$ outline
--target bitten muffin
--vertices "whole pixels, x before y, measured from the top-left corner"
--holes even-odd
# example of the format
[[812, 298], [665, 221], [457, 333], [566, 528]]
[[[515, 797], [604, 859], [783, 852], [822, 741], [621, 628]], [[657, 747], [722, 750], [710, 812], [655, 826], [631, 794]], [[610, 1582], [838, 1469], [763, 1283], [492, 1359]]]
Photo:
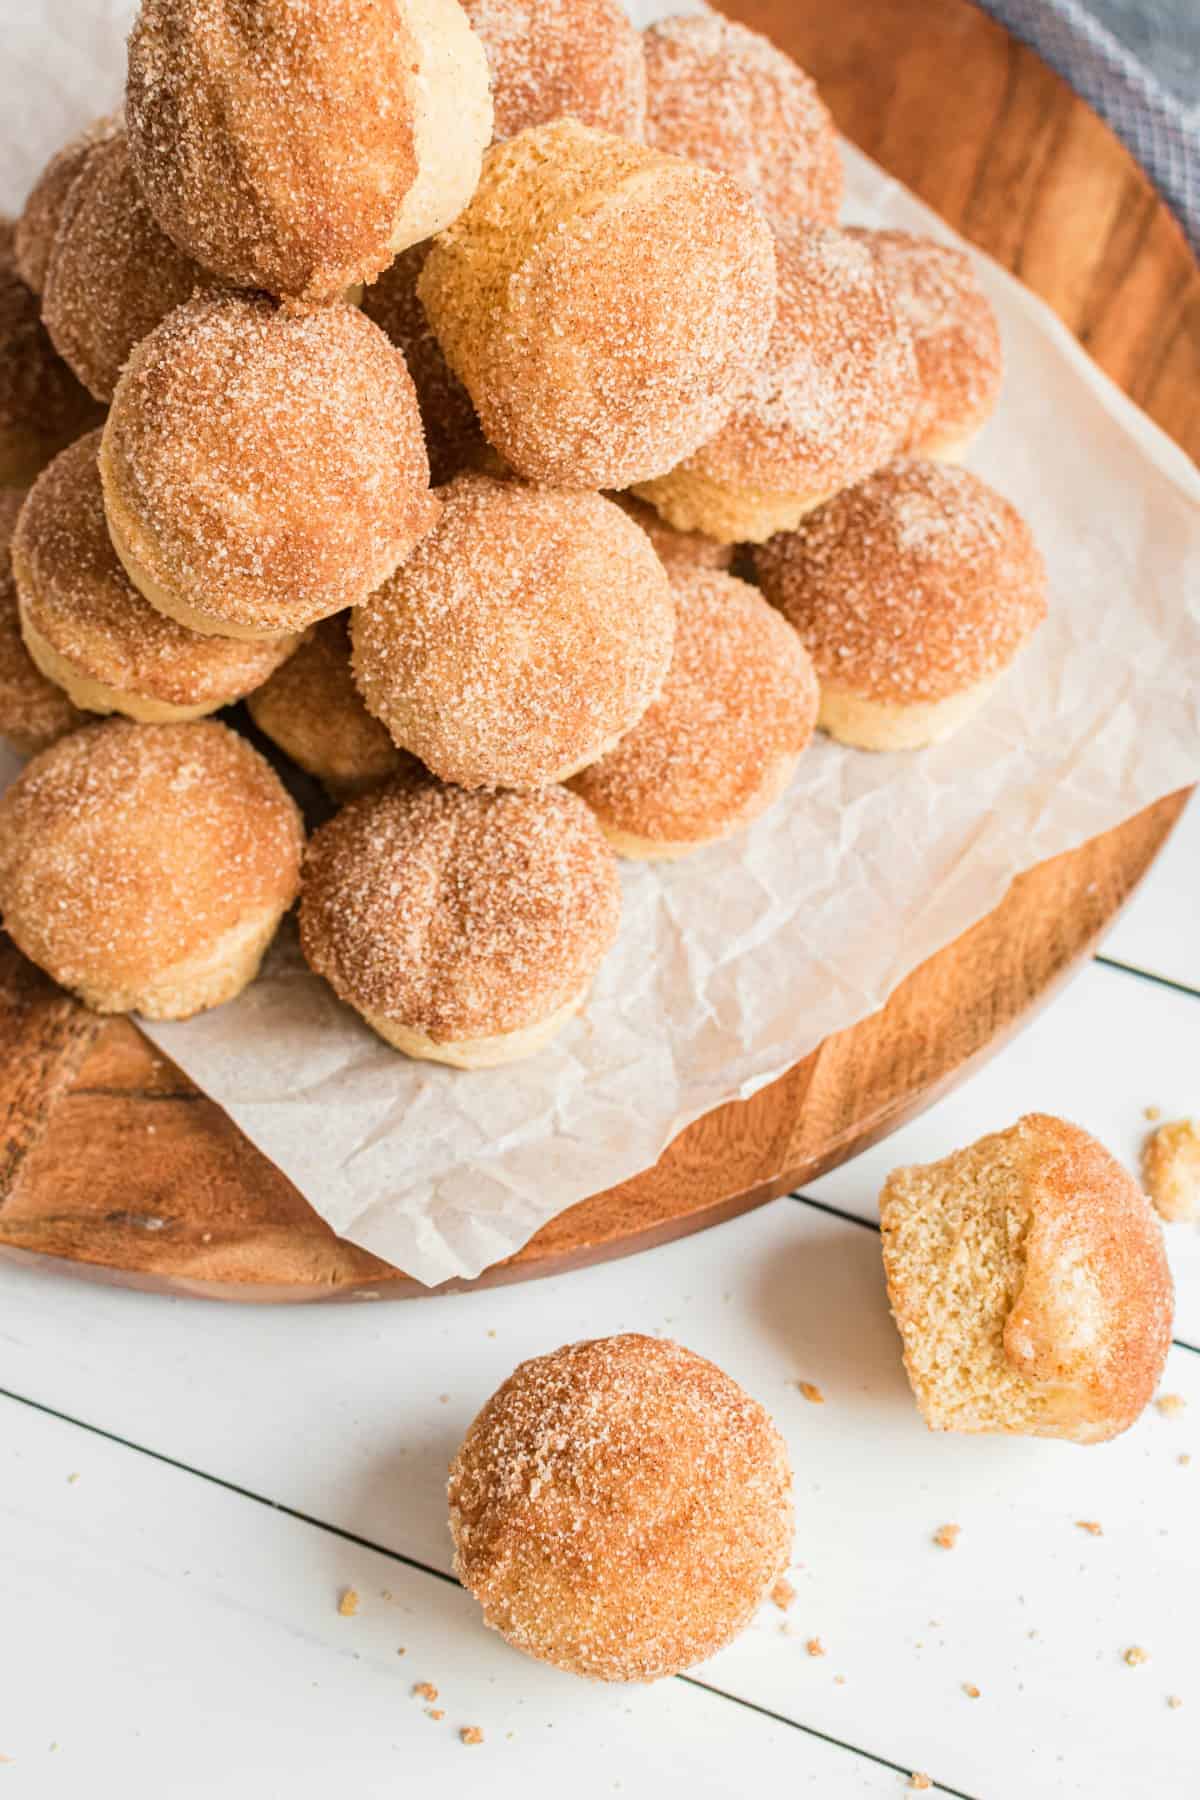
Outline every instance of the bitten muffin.
[[598, 495], [554, 492], [481, 476], [463, 476], [443, 491], [441, 520], [400, 569], [352, 618], [353, 672], [368, 707], [387, 726], [394, 740], [444, 780], [466, 787], [534, 787], [560, 781], [603, 754], [638, 721], [661, 688], [671, 659], [675, 608], [668, 579], [645, 534], [614, 505]]
[[0, 905], [6, 929], [24, 954], [98, 1013], [140, 1012], [153, 1019], [184, 1018], [233, 998], [251, 979], [298, 887], [304, 833], [298, 811], [269, 765], [237, 734], [212, 721], [167, 725], [137, 724], [124, 719], [101, 722], [61, 739], [33, 759], [0, 799]]
[[905, 1365], [921, 1412], [932, 1430], [1020, 1433], [1095, 1444], [1128, 1429], [1152, 1398], [1165, 1362], [1172, 1330], [1173, 1294], [1160, 1225], [1136, 1183], [1102, 1145], [1079, 1127], [1045, 1114], [1030, 1114], [1006, 1131], [992, 1134], [936, 1163], [899, 1169], [889, 1176], [880, 1199], [883, 1255], [892, 1310], [903, 1341]]
[[320, 308], [282, 309], [265, 297], [222, 295], [198, 299], [178, 309], [137, 347], [121, 378], [104, 433], [100, 463], [110, 535], [132, 582], [156, 608], [194, 631], [229, 637], [278, 637], [359, 603], [389, 576], [436, 517], [416, 395], [402, 356], [356, 307], [340, 303]]
[[953, 734], [978, 710], [1046, 616], [1046, 576], [1029, 528], [1012, 505], [970, 472], [941, 464], [901, 459], [808, 516], [798, 531], [775, 538], [757, 553], [756, 566], [763, 591], [798, 631], [815, 664], [821, 690], [819, 726], [844, 743], [876, 751], [928, 746]]
[[326, 301], [381, 272], [398, 252], [442, 229], [469, 201], [493, 124], [485, 53], [456, 0], [209, 0], [143, 0], [130, 38], [126, 111], [134, 170], [148, 205], [165, 232], [191, 257], [235, 285]]
[[536, 1053], [579, 1011], [617, 932], [621, 894], [614, 858], [585, 805], [560, 787], [527, 794], [493, 791], [470, 793], [433, 782], [401, 779], [353, 801], [315, 834], [306, 861], [300, 916], [301, 946], [310, 965], [388, 1043], [410, 1056], [474, 1070], [509, 1063]]
[[817, 713], [817, 683], [809, 657], [787, 622], [749, 584], [715, 571], [695, 570], [673, 576], [677, 615], [674, 655], [661, 693], [641, 719], [611, 751], [572, 780], [572, 787], [590, 805], [617, 854], [635, 858], [676, 858], [731, 835], [765, 812], [784, 791], [813, 732]]
[[495, 138], [506, 139], [527, 128], [569, 115], [586, 125], [638, 140], [644, 136], [646, 112], [646, 73], [641, 37], [618, 0], [462, 0], [469, 21], [485, 47], [491, 76]]
[[765, 352], [775, 313], [775, 254], [770, 228], [744, 192], [729, 178], [565, 119], [528, 130], [488, 151], [479, 187], [468, 207], [434, 243], [419, 282], [419, 295], [450, 366], [469, 392], [487, 438], [514, 471], [530, 480], [562, 488], [624, 488], [666, 472], [715, 434]]
[[456, 1574], [482, 1605], [485, 1623], [526, 1654], [593, 1680], [648, 1682], [672, 1675], [716, 1653], [744, 1628], [789, 1560], [792, 1531], [791, 1474], [785, 1445], [764, 1409], [715, 1365], [671, 1341], [631, 1333], [571, 1345], [521, 1364], [474, 1420], [450, 1467], [449, 1500]]

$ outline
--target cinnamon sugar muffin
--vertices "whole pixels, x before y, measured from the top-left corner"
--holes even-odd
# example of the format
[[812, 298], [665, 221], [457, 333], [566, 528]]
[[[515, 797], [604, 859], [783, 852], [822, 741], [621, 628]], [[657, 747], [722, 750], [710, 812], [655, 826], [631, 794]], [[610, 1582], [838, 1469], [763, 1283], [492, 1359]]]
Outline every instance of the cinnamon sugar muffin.
[[620, 889], [613, 857], [585, 805], [559, 787], [528, 794], [492, 791], [470, 793], [433, 782], [401, 779], [352, 802], [314, 835], [306, 861], [300, 913], [301, 947], [311, 967], [391, 1045], [411, 1056], [469, 1069], [507, 1064], [539, 1051], [583, 1005], [593, 979], [615, 937], [620, 915]]
[[442, 778], [464, 787], [536, 787], [561, 780], [606, 752], [640, 718], [662, 686], [671, 658], [675, 609], [668, 579], [645, 534], [601, 495], [559, 493], [468, 474], [444, 489], [441, 520], [400, 569], [352, 618], [353, 672], [368, 707], [388, 728], [394, 740]]
[[918, 370], [919, 394], [904, 448], [911, 454], [957, 461], [996, 407], [1003, 380], [1003, 357], [997, 320], [978, 280], [971, 258], [960, 249], [902, 230], [875, 231], [858, 228], [850, 232], [872, 251], [912, 335]]
[[303, 835], [299, 812], [266, 762], [238, 735], [211, 720], [161, 726], [121, 720], [93, 724], [60, 740], [34, 758], [0, 799], [0, 908], [7, 931], [24, 954], [98, 1013], [138, 1011], [153, 1019], [183, 1018], [233, 998], [251, 979], [298, 887]]
[[17, 274], [13, 252], [13, 224], [0, 217], [0, 487], [26, 487], [57, 451], [102, 420], [103, 412], [55, 351], [40, 317], [38, 299]]
[[143, 0], [130, 40], [126, 111], [134, 169], [148, 205], [165, 232], [191, 257], [235, 285], [326, 301], [381, 272], [399, 251], [441, 230], [470, 199], [493, 125], [486, 57], [456, 0], [207, 0]]
[[363, 792], [405, 768], [418, 769], [416, 761], [394, 745], [385, 726], [369, 713], [352, 678], [348, 613], [321, 621], [291, 657], [247, 700], [247, 708], [257, 727], [307, 773], [320, 780], [333, 799], [344, 800]]
[[97, 119], [51, 157], [29, 193], [15, 228], [14, 253], [18, 273], [32, 291], [40, 295], [63, 208], [72, 184], [94, 145], [124, 128], [120, 113]]
[[417, 289], [448, 363], [470, 394], [487, 438], [514, 471], [532, 481], [563, 488], [624, 488], [666, 472], [717, 432], [763, 355], [774, 319], [776, 278], [771, 230], [746, 195], [726, 177], [564, 119], [523, 132], [488, 151], [480, 184], [469, 206], [433, 244]]
[[748, 191], [777, 228], [790, 228], [797, 220], [836, 221], [842, 198], [843, 174], [835, 127], [812, 79], [788, 56], [760, 34], [715, 12], [669, 18], [651, 25], [644, 34], [647, 81], [647, 142], [659, 149], [729, 174]]
[[643, 138], [646, 112], [646, 74], [641, 38], [617, 0], [462, 0], [469, 20], [484, 46], [490, 68], [496, 139], [508, 138], [527, 128], [569, 115], [585, 125], [635, 139]]
[[629, 1333], [571, 1345], [521, 1364], [475, 1418], [451, 1465], [448, 1492], [456, 1574], [481, 1603], [485, 1623], [529, 1655], [590, 1679], [648, 1682], [678, 1673], [720, 1650], [746, 1626], [789, 1559], [792, 1533], [791, 1476], [785, 1444], [763, 1408], [716, 1366], [674, 1342]]
[[197, 634], [157, 611], [130, 582], [108, 536], [97, 458], [101, 433], [95, 431], [64, 450], [38, 478], [21, 512], [12, 547], [13, 572], [19, 597], [21, 630], [27, 650], [40, 672], [58, 685], [77, 706], [94, 713], [120, 712], [134, 719], [162, 722], [199, 717], [236, 701], [263, 683], [297, 647], [298, 638], [240, 640]]
[[728, 543], [765, 541], [777, 532], [794, 529], [806, 512], [893, 458], [908, 435], [919, 391], [911, 334], [867, 247], [831, 226], [801, 224], [777, 237], [778, 313], [766, 355], [720, 432], [664, 477], [638, 485], [635, 491], [680, 530], [699, 530]]
[[11, 539], [25, 495], [21, 489], [0, 490], [0, 736], [22, 755], [31, 755], [84, 724], [88, 716], [75, 707], [59, 687], [42, 675], [30, 657], [22, 638], [16, 584], [12, 576], [10, 550]]
[[639, 722], [607, 754], [573, 779], [571, 786], [592, 808], [610, 842], [619, 855], [636, 858], [673, 859], [729, 836], [766, 811], [782, 793], [812, 735], [817, 715], [817, 683], [808, 654], [785, 620], [750, 585], [717, 571], [691, 570], [672, 577], [678, 610], [674, 654], [662, 691]]
[[103, 437], [100, 464], [110, 534], [131, 579], [152, 605], [194, 631], [230, 637], [277, 637], [358, 603], [390, 575], [435, 517], [416, 396], [402, 356], [357, 308], [340, 303], [320, 308], [280, 308], [265, 297], [216, 295], [183, 305], [138, 346], [121, 377]]
[[203, 269], [165, 236], [145, 204], [132, 172], [125, 130], [117, 128], [98, 136], [81, 154], [73, 181], [62, 205], [56, 233], [43, 270], [42, 316], [55, 348], [97, 399], [109, 403], [129, 353], [175, 308], [212, 281]]
[[756, 566], [763, 591], [798, 631], [815, 664], [821, 690], [819, 726], [844, 743], [877, 750], [914, 748], [941, 740], [960, 728], [979, 708], [1046, 615], [1046, 576], [1029, 528], [1011, 504], [967, 470], [902, 458], [808, 516], [798, 531], [775, 538], [757, 553]]
[[902, 1338], [909, 1379], [926, 1423], [934, 1430], [1019, 1433], [1095, 1444], [1127, 1430], [1151, 1399], [1163, 1369], [1171, 1337], [1173, 1296], [1160, 1225], [1136, 1183], [1102, 1145], [1078, 1127], [1048, 1115], [1029, 1114], [1008, 1130], [990, 1135], [934, 1164], [897, 1169], [887, 1178], [880, 1203], [884, 1263], [893, 1313]]

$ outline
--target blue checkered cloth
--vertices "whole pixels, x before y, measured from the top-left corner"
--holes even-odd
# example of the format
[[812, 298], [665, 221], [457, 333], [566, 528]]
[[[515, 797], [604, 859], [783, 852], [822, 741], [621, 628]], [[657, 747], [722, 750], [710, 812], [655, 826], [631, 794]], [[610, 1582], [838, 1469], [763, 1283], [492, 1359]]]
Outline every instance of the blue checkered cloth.
[[1191, 95], [1191, 105], [1167, 90], [1150, 71], [1076, 0], [975, 0], [979, 5], [1035, 50], [1106, 120], [1144, 167], [1180, 221], [1195, 253], [1200, 251], [1200, 96]]

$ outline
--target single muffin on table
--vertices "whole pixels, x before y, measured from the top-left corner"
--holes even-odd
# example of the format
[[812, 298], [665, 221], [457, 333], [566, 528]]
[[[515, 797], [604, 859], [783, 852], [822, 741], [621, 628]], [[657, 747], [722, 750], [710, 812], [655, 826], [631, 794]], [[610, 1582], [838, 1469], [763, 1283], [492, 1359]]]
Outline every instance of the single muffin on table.
[[31, 189], [16, 224], [14, 248], [17, 271], [31, 290], [40, 295], [65, 201], [76, 176], [96, 143], [125, 129], [120, 113], [99, 118], [70, 140], [51, 157]]
[[143, 0], [129, 42], [126, 112], [134, 171], [148, 205], [166, 234], [206, 268], [238, 286], [326, 301], [381, 272], [399, 251], [441, 230], [469, 201], [493, 127], [485, 52], [456, 0], [225, 0]]
[[834, 122], [813, 81], [791, 58], [762, 35], [716, 12], [668, 18], [651, 26], [643, 33], [647, 76], [647, 142], [661, 150], [727, 173], [749, 192], [776, 228], [790, 228], [797, 220], [836, 221], [842, 199], [843, 173]]
[[1165, 1362], [1172, 1330], [1173, 1292], [1160, 1225], [1133, 1179], [1096, 1139], [1073, 1124], [1048, 1115], [1030, 1113], [1008, 1130], [990, 1135], [936, 1163], [898, 1169], [889, 1176], [880, 1199], [883, 1255], [892, 1310], [903, 1341], [905, 1365], [921, 1412], [933, 1430], [1020, 1433], [1096, 1444], [1127, 1430], [1152, 1398]]
[[762, 590], [799, 633], [815, 664], [820, 686], [819, 726], [843, 743], [874, 750], [904, 750], [938, 742], [955, 732], [977, 711], [1044, 619], [1047, 611], [1045, 569], [1027, 524], [1011, 504], [967, 470], [903, 458], [839, 495], [805, 520], [797, 532], [778, 536], [757, 552], [756, 565]]
[[765, 1410], [715, 1365], [672, 1341], [628, 1333], [574, 1344], [522, 1363], [475, 1418], [451, 1465], [448, 1494], [457, 1576], [482, 1605], [485, 1623], [527, 1654], [589, 1679], [648, 1682], [673, 1675], [714, 1654], [743, 1630], [789, 1561], [792, 1535], [791, 1474], [786, 1447]]
[[0, 907], [6, 929], [23, 954], [100, 1013], [137, 1011], [153, 1019], [183, 1018], [230, 1000], [251, 981], [283, 915], [297, 894], [304, 839], [299, 813], [269, 765], [239, 735], [210, 720], [159, 726], [120, 719], [84, 727], [38, 754], [0, 799]]
[[282, 666], [247, 699], [247, 708], [257, 728], [300, 767], [322, 783], [332, 798], [340, 801], [353, 797], [406, 768], [418, 769], [417, 761], [395, 745], [384, 725], [369, 713], [352, 677], [348, 613], [321, 621]]
[[646, 71], [641, 39], [618, 0], [462, 0], [467, 17], [484, 46], [490, 70], [496, 140], [508, 138], [527, 128], [570, 115], [580, 123], [633, 139], [643, 138], [646, 119]]
[[298, 636], [251, 640], [199, 635], [156, 610], [130, 582], [108, 534], [97, 458], [101, 434], [97, 430], [68, 447], [40, 475], [22, 509], [12, 544], [13, 572], [19, 597], [21, 629], [27, 650], [39, 670], [80, 707], [95, 713], [119, 712], [143, 721], [168, 722], [199, 717], [236, 701], [266, 681], [298, 646]]
[[775, 253], [770, 227], [745, 193], [727, 177], [565, 119], [523, 132], [487, 152], [480, 184], [468, 207], [433, 244], [417, 289], [448, 363], [470, 394], [487, 439], [517, 474], [552, 487], [621, 489], [666, 472], [715, 434], [765, 352], [775, 314]]
[[615, 860], [586, 806], [560, 787], [525, 793], [463, 790], [403, 777], [352, 802], [314, 835], [306, 860], [300, 912], [301, 946], [310, 965], [387, 1043], [411, 1056], [473, 1070], [509, 1063], [538, 1052], [579, 1010], [619, 927], [620, 889]]
[[100, 463], [110, 535], [132, 582], [156, 608], [194, 631], [229, 637], [279, 637], [360, 602], [390, 575], [436, 517], [416, 395], [401, 354], [358, 309], [347, 304], [284, 309], [262, 296], [217, 295], [197, 299], [176, 310], [136, 348], [120, 380], [104, 432]]
[[22, 636], [17, 590], [11, 567], [10, 543], [26, 493], [19, 489], [0, 489], [0, 736], [22, 755], [31, 755], [87, 722], [88, 715], [78, 709], [58, 686], [44, 676], [31, 659]]
[[890, 460], [906, 439], [919, 392], [911, 335], [869, 250], [830, 226], [800, 224], [777, 237], [778, 313], [766, 354], [719, 433], [669, 473], [634, 489], [681, 530], [699, 530], [725, 542], [763, 542], [778, 532], [794, 529], [806, 513]]
[[695, 570], [673, 575], [677, 612], [674, 654], [662, 691], [640, 720], [613, 749], [574, 778], [570, 785], [590, 805], [609, 841], [620, 856], [647, 859], [677, 858], [729, 836], [762, 814], [781, 795], [814, 731], [818, 706], [817, 684], [810, 660], [796, 633], [752, 586], [717, 571]]
[[397, 742], [444, 780], [466, 787], [535, 787], [563, 780], [602, 755], [638, 721], [662, 687], [671, 659], [676, 611], [669, 581], [647, 537], [619, 508], [599, 495], [558, 492], [467, 474], [442, 491], [441, 519], [397, 573], [352, 615], [353, 668], [366, 704]]
[[41, 320], [37, 297], [17, 273], [13, 250], [14, 228], [11, 221], [0, 217], [0, 487], [26, 487], [59, 450], [102, 420], [104, 412], [58, 355]]
[[1003, 380], [1003, 357], [998, 323], [967, 254], [959, 249], [906, 231], [854, 228], [848, 233], [870, 248], [894, 296], [898, 310], [911, 331], [917, 363], [919, 395], [903, 448], [910, 454], [947, 460], [959, 459], [995, 409]]
[[96, 399], [110, 403], [122, 368], [136, 345], [199, 288], [212, 285], [211, 278], [160, 229], [142, 198], [130, 163], [126, 133], [119, 127], [98, 136], [84, 149], [63, 204], [43, 272], [42, 317], [56, 349]]

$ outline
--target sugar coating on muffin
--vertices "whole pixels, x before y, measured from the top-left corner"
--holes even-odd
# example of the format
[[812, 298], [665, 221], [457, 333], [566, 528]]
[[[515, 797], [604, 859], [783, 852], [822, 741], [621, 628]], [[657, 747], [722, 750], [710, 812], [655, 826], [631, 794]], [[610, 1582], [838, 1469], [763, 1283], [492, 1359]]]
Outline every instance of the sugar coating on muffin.
[[113, 114], [97, 119], [54, 153], [35, 182], [16, 222], [14, 248], [17, 271], [32, 291], [40, 295], [66, 198], [75, 179], [95, 144], [124, 129], [121, 114]]
[[1046, 572], [1027, 524], [1007, 500], [965, 469], [901, 458], [811, 514], [796, 532], [776, 537], [756, 554], [756, 566], [763, 590], [799, 633], [814, 662], [821, 685], [820, 725], [844, 742], [875, 749], [915, 747], [945, 737], [971, 715], [1046, 616]]
[[456, 0], [255, 0], [143, 0], [130, 40], [126, 112], [135, 171], [149, 206], [168, 235], [206, 268], [240, 286], [326, 301], [380, 272], [400, 250], [440, 230], [467, 202], [478, 178], [480, 156], [492, 133], [486, 56]]
[[487, 439], [516, 472], [530, 480], [565, 488], [625, 488], [671, 469], [719, 429], [766, 348], [775, 314], [775, 251], [769, 226], [745, 193], [727, 177], [565, 119], [521, 133], [489, 150], [473, 201], [434, 244], [419, 282], [420, 296], [449, 364], [470, 393]]
[[789, 228], [798, 220], [835, 221], [842, 199], [843, 173], [834, 123], [811, 77], [769, 39], [714, 11], [700, 16], [679, 16], [654, 23], [643, 33], [647, 71], [647, 141], [655, 147], [728, 173], [747, 190], [777, 227]]
[[785, 620], [749, 584], [715, 571], [693, 570], [673, 577], [678, 612], [674, 652], [663, 690], [641, 719], [606, 756], [575, 777], [571, 786], [589, 803], [618, 854], [655, 858], [678, 856], [723, 838], [757, 818], [780, 796], [813, 732], [817, 711], [817, 683], [808, 654]]
[[469, 20], [484, 46], [490, 69], [496, 139], [508, 138], [526, 128], [569, 116], [586, 125], [634, 139], [643, 138], [646, 119], [646, 70], [641, 38], [617, 0], [462, 0]]
[[789, 1560], [792, 1529], [791, 1473], [784, 1443], [763, 1408], [715, 1365], [673, 1342], [630, 1333], [571, 1345], [521, 1364], [476, 1417], [450, 1466], [449, 1499], [456, 1574], [481, 1603], [486, 1623], [527, 1654], [591, 1679], [647, 1682], [675, 1674], [717, 1652], [744, 1628]]
[[151, 1018], [182, 1018], [230, 999], [251, 980], [298, 885], [304, 831], [296, 808], [269, 765], [239, 735], [210, 720], [159, 726], [120, 719], [87, 726], [39, 753], [0, 799], [0, 904], [8, 933], [28, 957], [97, 1012], [139, 1011]]
[[276, 637], [361, 602], [391, 573], [435, 516], [416, 396], [402, 356], [357, 308], [344, 304], [287, 310], [262, 297], [220, 295], [197, 299], [172, 313], [135, 351], [120, 382], [104, 433], [100, 461], [110, 533], [132, 580], [155, 606], [193, 629], [225, 636]]
[[884, 1262], [893, 1313], [902, 1337], [909, 1379], [926, 1422], [935, 1430], [1018, 1433], [1092, 1443], [1112, 1438], [1132, 1424], [1154, 1394], [1169, 1347], [1174, 1296], [1160, 1227], [1137, 1184], [1101, 1144], [1078, 1127], [1048, 1115], [1029, 1114], [1014, 1125], [936, 1163], [897, 1169], [887, 1179], [880, 1202]]
[[527, 794], [499, 791], [467, 792], [430, 781], [400, 779], [355, 800], [315, 834], [306, 859], [300, 914], [301, 945], [310, 966], [388, 1042], [412, 1056], [474, 1069], [514, 1061], [541, 1048], [580, 1008], [620, 923], [620, 890], [614, 858], [585, 805], [560, 787]]
[[675, 609], [668, 579], [645, 534], [612, 503], [597, 495], [556, 492], [474, 475], [461, 477], [443, 491], [440, 521], [392, 578], [352, 615], [354, 675], [370, 710], [387, 725], [394, 739], [443, 779], [464, 786], [532, 787], [562, 780], [602, 754], [640, 718], [661, 687], [671, 658]]

